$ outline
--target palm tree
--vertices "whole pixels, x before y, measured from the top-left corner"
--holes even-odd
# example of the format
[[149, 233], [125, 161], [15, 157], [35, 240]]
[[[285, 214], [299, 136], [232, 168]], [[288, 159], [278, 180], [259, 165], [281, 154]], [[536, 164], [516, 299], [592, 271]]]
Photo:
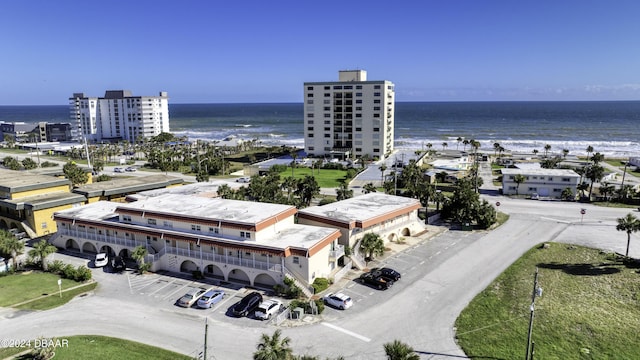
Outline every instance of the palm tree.
[[353, 197], [353, 190], [349, 189], [347, 183], [343, 182], [343, 184], [342, 182], [337, 190], [336, 188], [337, 197], [336, 195], [336, 200], [339, 201], [351, 198]]
[[498, 149], [500, 148], [500, 144], [497, 142], [496, 141], [493, 145], [494, 151], [494, 157], [498, 156], [497, 155]]
[[591, 182], [589, 189], [589, 202], [591, 199], [593, 185], [595, 182], [599, 182], [604, 176], [604, 169], [602, 166], [598, 165], [593, 165], [588, 167], [585, 174], [586, 178], [590, 180]]
[[604, 159], [604, 155], [598, 152], [591, 157], [591, 159], [594, 165], [596, 165], [603, 161]]
[[593, 153], [594, 149], [593, 147], [589, 145], [586, 149], [587, 157], [588, 160], [590, 158], [590, 154]]
[[551, 149], [551, 145], [550, 144], [546, 144], [544, 147], [545, 155], [546, 158], [548, 154], [548, 153]]
[[459, 137], [455, 140], [457, 141], [456, 150], [459, 150], [459, 146], [463, 139], [460, 137]]
[[281, 338], [281, 330], [279, 329], [274, 332], [273, 337], [266, 334], [262, 334], [260, 342], [257, 346], [257, 351], [253, 355], [253, 360], [286, 360], [293, 359], [293, 352], [289, 345], [291, 340], [289, 337]]
[[607, 182], [605, 182], [600, 186], [599, 190], [600, 194], [605, 198], [605, 202], [609, 200], [609, 196], [615, 191], [615, 186]]
[[366, 256], [368, 253], [368, 257], [371, 261], [375, 255], [382, 255], [384, 252], [384, 242], [382, 238], [378, 234], [372, 233], [366, 233], [362, 239], [360, 245], [360, 249], [365, 252]]
[[363, 192], [366, 194], [373, 192], [377, 192], [377, 190], [373, 183], [368, 183], [363, 186]]
[[640, 220], [630, 213], [628, 213], [625, 217], [617, 219], [618, 225], [616, 226], [616, 230], [621, 231], [625, 231], [627, 234], [627, 244], [625, 256], [628, 257], [630, 242], [631, 233], [635, 232], [640, 231]]
[[384, 344], [384, 349], [388, 360], [419, 360], [420, 356], [414, 352], [414, 349], [408, 345], [399, 341], [400, 340], [394, 340], [393, 342]]
[[526, 177], [525, 176], [521, 174], [518, 174], [514, 176], [514, 182], [517, 184], [516, 189], [516, 195], [519, 195], [519, 188], [520, 184], [525, 182], [526, 181]]
[[534, 149], [532, 151], [535, 157], [536, 155], [537, 157], [537, 155], [539, 151], [540, 150]]
[[0, 230], [0, 250], [5, 253], [12, 257], [13, 270], [17, 270], [17, 256], [23, 254], [24, 250], [24, 243], [16, 238], [13, 234], [5, 230]]
[[47, 268], [46, 259], [49, 255], [56, 252], [57, 248], [49, 243], [44, 239], [34, 245], [32, 249], [28, 253], [29, 257], [35, 261], [39, 262], [42, 270], [46, 271]]
[[144, 273], [144, 271], [148, 270], [144, 259], [148, 253], [147, 249], [144, 246], [140, 245], [136, 247], [135, 247], [131, 253], [131, 257], [137, 261], [140, 274]]
[[381, 164], [379, 168], [382, 174], [381, 183], [382, 184], [384, 184], [384, 174], [387, 169], [387, 166], [385, 164]]
[[564, 149], [562, 150], [563, 154], [563, 158], [564, 156], [565, 160], [570, 151], [569, 149]]
[[447, 147], [448, 146], [447, 142], [443, 142], [442, 144], [443, 152]]
[[463, 142], [463, 151], [466, 151], [466, 146], [470, 144], [470, 141], [468, 139], [464, 139]]

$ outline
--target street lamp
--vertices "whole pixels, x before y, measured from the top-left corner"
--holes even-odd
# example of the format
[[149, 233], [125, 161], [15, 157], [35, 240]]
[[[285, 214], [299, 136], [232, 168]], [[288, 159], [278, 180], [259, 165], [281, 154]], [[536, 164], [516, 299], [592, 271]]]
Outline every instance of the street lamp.
[[534, 352], [534, 342], [532, 346], [532, 337], [533, 323], [535, 308], [535, 300], [537, 296], [542, 296], [542, 288], [538, 287], [538, 269], [536, 266], [536, 271], [535, 273], [533, 290], [532, 295], [532, 301], [530, 307], [530, 316], [528, 333], [527, 340], [527, 346], [525, 360], [532, 360]]

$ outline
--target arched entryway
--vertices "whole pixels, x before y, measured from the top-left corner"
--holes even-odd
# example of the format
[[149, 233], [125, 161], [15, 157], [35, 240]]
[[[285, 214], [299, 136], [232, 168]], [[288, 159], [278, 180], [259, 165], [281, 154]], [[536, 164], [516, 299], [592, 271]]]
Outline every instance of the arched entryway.
[[8, 227], [7, 223], [4, 219], [0, 219], [0, 228], [3, 229], [8, 229]]
[[130, 252], [127, 248], [120, 250], [119, 255], [121, 257], [125, 259], [129, 259], [130, 257]]
[[218, 279], [225, 280], [224, 275], [224, 274], [221, 269], [217, 266], [212, 264], [205, 266], [204, 276]]
[[398, 238], [396, 234], [395, 233], [391, 233], [387, 236], [387, 240], [391, 242], [396, 241]]
[[411, 233], [409, 228], [403, 228], [401, 232], [401, 235], [404, 236], [411, 236]]
[[194, 262], [190, 260], [187, 260], [181, 263], [180, 270], [182, 272], [186, 272], [190, 273], [194, 271], [197, 271], [198, 267], [197, 266]]
[[274, 285], [276, 285], [276, 281], [270, 275], [263, 273], [258, 275], [257, 275], [254, 281], [254, 286], [259, 286], [267, 288], [273, 288]]
[[230, 282], [231, 281], [239, 283], [247, 284], [251, 285], [250, 280], [248, 276], [243, 270], [239, 269], [233, 269], [229, 274], [228, 278]]
[[76, 240], [72, 239], [68, 239], [65, 244], [65, 249], [74, 250], [80, 251], [80, 248]]
[[107, 245], [104, 245], [100, 247], [100, 253], [105, 253], [110, 257], [115, 256], [115, 252], [111, 247]]
[[85, 242], [82, 247], [82, 252], [85, 253], [93, 253], [93, 254], [97, 253], [96, 247], [90, 242]]

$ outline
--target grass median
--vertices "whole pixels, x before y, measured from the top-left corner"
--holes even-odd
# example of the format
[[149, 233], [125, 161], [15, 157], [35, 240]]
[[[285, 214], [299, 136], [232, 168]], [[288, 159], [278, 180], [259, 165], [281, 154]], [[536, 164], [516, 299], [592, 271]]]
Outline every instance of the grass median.
[[14, 307], [25, 310], [43, 310], [50, 309], [65, 304], [74, 297], [85, 292], [95, 289], [98, 284], [94, 282], [82, 284], [68, 279], [62, 279], [61, 285], [62, 293], [60, 293], [60, 289], [58, 283], [60, 276], [48, 273], [36, 272], [24, 272], [0, 277], [0, 307]]
[[458, 342], [470, 358], [510, 359], [525, 358], [535, 268], [539, 269], [538, 286], [543, 289], [542, 296], [536, 298], [535, 313], [532, 338], [535, 343], [535, 359], [635, 359], [640, 353], [637, 331], [640, 326], [640, 273], [638, 263], [630, 263], [622, 257], [589, 248], [564, 244], [550, 243], [547, 248], [537, 247], [529, 251], [512, 265], [472, 301], [460, 315], [456, 322]]
[[[55, 350], [55, 360], [73, 360], [82, 359], [105, 360], [109, 359], [154, 360], [182, 360], [193, 359], [191, 357], [167, 350], [136, 342], [122, 339], [102, 336], [90, 335], [82, 335], [78, 336], [67, 336], [51, 339], [46, 339], [47, 343], [60, 345]], [[29, 349], [21, 348], [9, 348], [5, 349], [0, 349], [0, 359], [19, 354]], [[16, 359], [32, 359], [26, 353]], [[30, 340], [36, 341], [36, 338]]]

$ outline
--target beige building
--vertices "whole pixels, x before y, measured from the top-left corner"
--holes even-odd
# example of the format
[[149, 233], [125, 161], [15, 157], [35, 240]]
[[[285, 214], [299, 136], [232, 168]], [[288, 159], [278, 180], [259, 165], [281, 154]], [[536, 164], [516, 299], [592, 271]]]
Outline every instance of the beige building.
[[385, 80], [368, 82], [366, 70], [346, 70], [339, 72], [338, 81], [328, 82], [304, 82], [304, 127], [305, 151], [310, 157], [357, 158], [367, 154], [374, 159], [388, 156], [393, 151], [394, 139], [395, 88], [393, 83]]
[[415, 235], [423, 232], [426, 228], [423, 222], [418, 216], [418, 209], [422, 207], [419, 201], [411, 198], [396, 196], [375, 192], [320, 206], [313, 206], [299, 210], [298, 217], [298, 222], [302, 224], [334, 228], [340, 231], [339, 245], [348, 246], [354, 250], [354, 254], [358, 255], [359, 242], [367, 232], [379, 234], [385, 242], [402, 240], [401, 238]]
[[187, 272], [200, 271], [206, 276], [222, 280], [269, 287], [282, 283], [285, 276], [293, 278], [305, 289], [318, 277], [329, 277], [337, 269], [338, 259], [345, 254], [338, 242], [341, 233], [333, 228], [295, 224], [294, 217], [298, 210], [292, 206], [203, 197], [191, 195], [165, 194], [129, 203], [119, 203], [100, 201], [85, 206], [55, 213], [54, 218], [58, 225], [58, 233], [51, 241], [57, 247], [91, 253], [104, 252], [126, 256], [137, 246], [145, 246], [149, 254], [147, 261], [152, 263], [152, 270], [165, 270], [175, 272]]

